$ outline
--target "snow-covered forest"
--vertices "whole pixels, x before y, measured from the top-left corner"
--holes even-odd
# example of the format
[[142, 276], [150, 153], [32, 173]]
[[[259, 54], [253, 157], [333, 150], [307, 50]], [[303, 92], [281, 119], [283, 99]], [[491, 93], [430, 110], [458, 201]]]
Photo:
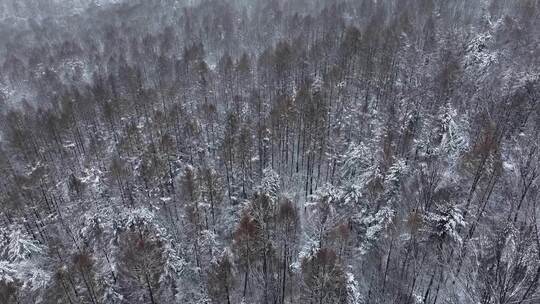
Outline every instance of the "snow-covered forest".
[[540, 119], [540, 0], [0, 0], [0, 303], [135, 304], [201, 303], [216, 304], [383, 304], [540, 304]]

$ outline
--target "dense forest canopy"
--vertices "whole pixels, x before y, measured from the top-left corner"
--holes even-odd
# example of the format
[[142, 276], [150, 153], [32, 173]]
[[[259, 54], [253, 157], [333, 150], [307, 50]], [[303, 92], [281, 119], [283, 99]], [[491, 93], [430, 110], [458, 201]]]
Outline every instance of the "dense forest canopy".
[[531, 304], [540, 300], [539, 176], [540, 172], [540, 4], [538, 0], [131, 0], [0, 0], [0, 303], [88, 303], [95, 304], [180, 303], [349, 304], [394, 303], [455, 304], [462, 303]]

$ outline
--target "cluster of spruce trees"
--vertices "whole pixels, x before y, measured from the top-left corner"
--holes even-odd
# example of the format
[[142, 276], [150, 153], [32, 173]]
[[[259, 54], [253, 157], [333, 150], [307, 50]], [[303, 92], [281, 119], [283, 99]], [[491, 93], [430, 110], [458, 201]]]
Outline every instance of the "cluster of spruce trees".
[[4, 1], [0, 18], [0, 303], [67, 303], [71, 304], [160, 303], [366, 304], [371, 303], [438, 304], [463, 303], [530, 304], [540, 300], [540, 222], [537, 218], [540, 180], [540, 3], [536, 0], [507, 1], [503, 0], [214, 0], [192, 1], [158, 0], [114, 1]]

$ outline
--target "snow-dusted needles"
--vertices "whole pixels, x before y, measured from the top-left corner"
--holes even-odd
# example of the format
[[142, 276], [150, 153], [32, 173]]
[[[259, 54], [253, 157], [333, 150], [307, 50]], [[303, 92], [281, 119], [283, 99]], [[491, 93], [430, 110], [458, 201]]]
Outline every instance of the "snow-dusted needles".
[[505, 1], [417, 0], [0, 0], [0, 304], [161, 304], [165, 303], [244, 304], [526, 304], [540, 302], [540, 239], [538, 213], [540, 161], [540, 3], [536, 0]]

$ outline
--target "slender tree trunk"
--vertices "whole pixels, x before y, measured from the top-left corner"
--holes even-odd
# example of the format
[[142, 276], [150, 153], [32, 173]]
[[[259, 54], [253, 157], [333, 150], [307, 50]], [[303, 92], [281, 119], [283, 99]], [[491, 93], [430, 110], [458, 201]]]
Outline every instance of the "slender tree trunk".
[[144, 276], [145, 274], [145, 279], [147, 286], [149, 294], [150, 300], [150, 301], [152, 304], [156, 304], [155, 300], [154, 299], [153, 293], [149, 279], [148, 275], [145, 270]]

